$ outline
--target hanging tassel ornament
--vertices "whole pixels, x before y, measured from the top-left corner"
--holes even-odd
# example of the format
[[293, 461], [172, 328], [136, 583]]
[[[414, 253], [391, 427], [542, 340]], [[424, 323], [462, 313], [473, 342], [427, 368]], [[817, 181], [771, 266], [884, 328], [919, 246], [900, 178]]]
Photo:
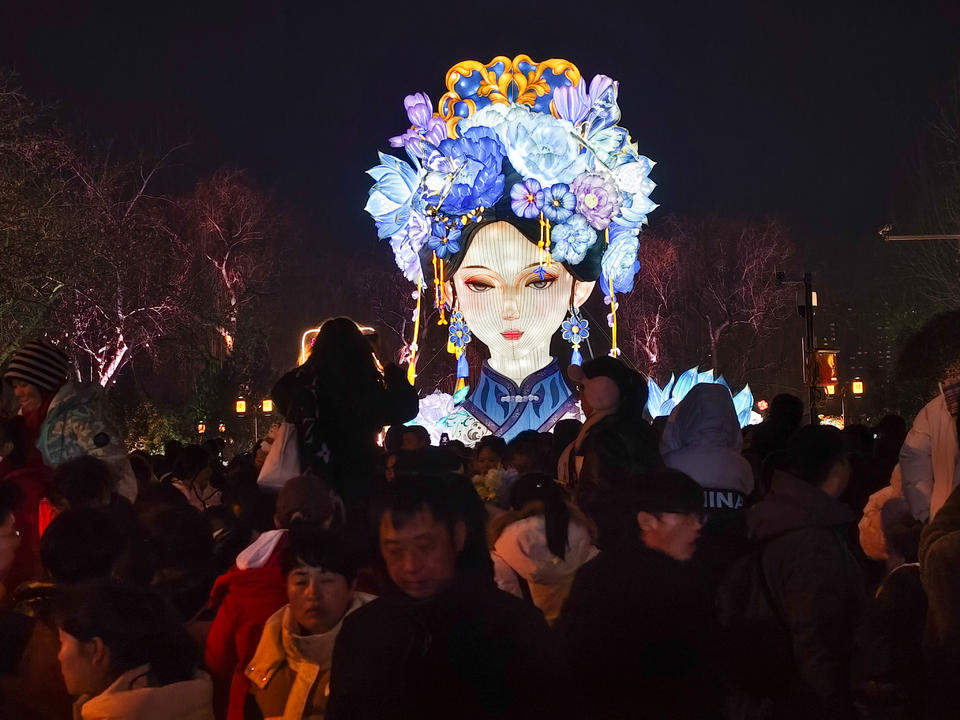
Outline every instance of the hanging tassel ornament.
[[580, 315], [579, 309], [571, 306], [569, 318], [562, 323], [562, 337], [571, 343], [572, 348], [571, 365], [582, 365], [582, 360], [580, 346], [581, 342], [589, 337], [589, 322]]
[[445, 295], [444, 272], [444, 262], [434, 251], [432, 259], [434, 274], [434, 305], [439, 311], [438, 325], [446, 325], [447, 321], [445, 315]]
[[[617, 305], [612, 278], [608, 278], [609, 300], [611, 311], [609, 318], [609, 322], [611, 329], [611, 349], [609, 353], [610, 357], [619, 357], [620, 353], [617, 340]], [[609, 246], [609, 230], [605, 228], [604, 232], [606, 244]]]
[[456, 391], [463, 389], [469, 374], [469, 367], [466, 357], [466, 346], [471, 340], [471, 333], [459, 309], [456, 309], [451, 313], [449, 327], [447, 350], [457, 358], [457, 378]]
[[410, 385], [414, 386], [416, 375], [416, 365], [419, 347], [418, 346], [420, 328], [421, 308], [421, 301], [423, 292], [426, 288], [421, 271], [417, 284], [417, 289], [415, 293], [416, 301], [416, 307], [414, 317], [414, 331], [413, 340], [409, 347], [409, 357], [407, 373], [407, 378]]

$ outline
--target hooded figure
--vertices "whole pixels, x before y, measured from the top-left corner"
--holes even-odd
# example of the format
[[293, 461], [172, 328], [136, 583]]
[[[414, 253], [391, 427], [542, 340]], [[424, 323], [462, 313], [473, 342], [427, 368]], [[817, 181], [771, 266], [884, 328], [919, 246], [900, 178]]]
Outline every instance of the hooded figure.
[[729, 390], [721, 384], [696, 384], [671, 413], [666, 425], [660, 445], [661, 455], [666, 466], [686, 473], [705, 489], [705, 507], [719, 509], [724, 508], [737, 509], [743, 506], [744, 498], [754, 490], [754, 480], [750, 463], [741, 455], [742, 437], [739, 423]]

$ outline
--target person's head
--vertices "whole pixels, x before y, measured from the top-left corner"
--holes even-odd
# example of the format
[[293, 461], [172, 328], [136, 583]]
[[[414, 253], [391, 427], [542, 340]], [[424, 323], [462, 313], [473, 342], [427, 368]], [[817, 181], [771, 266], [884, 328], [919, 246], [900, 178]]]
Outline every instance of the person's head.
[[343, 534], [333, 533], [316, 524], [296, 521], [290, 531], [290, 543], [285, 564], [286, 591], [292, 617], [301, 630], [302, 634], [309, 635], [329, 632], [342, 620], [350, 605], [353, 595], [353, 585], [357, 570], [357, 551]]
[[401, 450], [408, 451], [415, 451], [431, 446], [431, 440], [430, 435], [427, 429], [418, 425], [414, 425], [405, 427], [401, 439]]
[[704, 521], [704, 497], [702, 488], [686, 474], [677, 470], [662, 468], [636, 480], [632, 488], [624, 494], [624, 502], [628, 504], [634, 514], [644, 545], [682, 562], [693, 557], [700, 530]]
[[163, 443], [163, 455], [171, 467], [176, 460], [180, 452], [183, 448], [183, 444], [179, 440], [173, 439], [169, 439]]
[[28, 414], [38, 410], [45, 401], [54, 395], [59, 388], [66, 382], [69, 372], [70, 362], [66, 354], [47, 340], [40, 339], [25, 344], [13, 354], [4, 373], [4, 380], [11, 386], [24, 414]]
[[281, 489], [277, 497], [274, 520], [277, 528], [290, 528], [294, 521], [298, 520], [320, 524], [329, 529], [337, 529], [343, 520], [341, 516], [342, 506], [331, 487], [323, 480], [313, 475], [301, 475], [288, 480]]
[[583, 425], [581, 421], [573, 418], [567, 418], [559, 421], [554, 427], [553, 431], [555, 442], [555, 446], [561, 451], [577, 439]]
[[21, 542], [21, 535], [16, 526], [15, 513], [21, 500], [21, 494], [17, 485], [9, 481], [0, 481], [0, 579], [1, 581], [13, 563], [18, 548]]
[[893, 563], [917, 562], [921, 533], [923, 529], [923, 523], [914, 518], [906, 501], [902, 498], [895, 497], [888, 500], [881, 509], [881, 526], [888, 557]]
[[842, 432], [836, 428], [822, 425], [808, 425], [800, 429], [790, 438], [779, 466], [791, 474], [820, 489], [833, 498], [839, 498], [847, 487], [852, 469]]
[[110, 576], [120, 561], [127, 543], [122, 530], [108, 511], [102, 508], [82, 507], [63, 511], [54, 518], [40, 539], [40, 556], [43, 567], [52, 580], [59, 583], [77, 583]]
[[538, 432], [531, 430], [521, 432], [508, 443], [503, 460], [504, 466], [515, 470], [520, 475], [532, 473], [548, 473], [555, 469], [551, 467], [552, 453], [546, 454]]
[[474, 455], [472, 465], [472, 473], [476, 475], [484, 475], [492, 469], [501, 468], [506, 454], [506, 442], [500, 436], [488, 435], [481, 439], [474, 449]]
[[555, 557], [564, 558], [567, 549], [570, 515], [563, 490], [550, 474], [533, 473], [519, 477], [509, 490], [509, 501], [511, 509], [521, 511], [532, 503], [538, 503], [542, 505], [545, 524], [545, 531], [548, 548]]
[[901, 447], [907, 435], [907, 428], [906, 421], [898, 415], [886, 415], [873, 429], [875, 441], [874, 446], [874, 455], [881, 459], [888, 460], [893, 464], [897, 461]]
[[595, 412], [616, 413], [633, 418], [641, 418], [647, 399], [646, 385], [638, 374], [624, 364], [621, 360], [607, 356], [601, 356], [587, 361], [582, 367], [572, 366], [568, 369], [568, 376], [580, 390], [580, 399], [586, 415], [590, 416]]
[[68, 597], [57, 621], [61, 643], [58, 657], [67, 691], [72, 695], [98, 695], [123, 673], [149, 663], [151, 672], [162, 686], [193, 678], [197, 665], [195, 646], [169, 606], [160, 596], [146, 589], [104, 581], [96, 581], [76, 588]]
[[155, 481], [152, 469], [152, 464], [148, 455], [142, 451], [134, 451], [127, 456], [137, 481], [138, 493]]
[[402, 449], [402, 444], [403, 434], [407, 426], [396, 424], [390, 426], [387, 430], [384, 436], [383, 445], [384, 451], [388, 454], [394, 454]]
[[551, 262], [542, 278], [537, 272], [540, 256], [536, 242], [510, 222], [498, 221], [481, 226], [470, 238], [469, 244], [447, 290], [449, 296], [455, 298], [467, 324], [477, 339], [488, 347], [492, 358], [520, 359], [532, 354], [548, 352], [551, 338], [563, 321], [572, 306], [579, 308], [592, 292], [595, 282], [581, 282], [561, 263]]
[[414, 599], [424, 599], [434, 596], [455, 578], [458, 556], [464, 548], [467, 534], [467, 513], [463, 495], [453, 477], [416, 476], [400, 478], [376, 498], [372, 512], [372, 519], [378, 531], [379, 545], [390, 578], [401, 591]]
[[116, 482], [109, 467], [104, 461], [89, 455], [82, 455], [60, 465], [55, 471], [53, 477], [53, 501], [59, 506], [65, 508], [98, 507], [108, 505], [116, 486]]
[[202, 488], [208, 484], [212, 478], [211, 456], [205, 448], [199, 445], [189, 445], [182, 448], [178, 454], [173, 466], [173, 472], [176, 478], [188, 486], [196, 485]]
[[774, 397], [770, 404], [766, 417], [766, 421], [771, 421], [786, 427], [791, 432], [799, 427], [803, 417], [804, 405], [801, 399], [791, 394], [781, 393]]
[[370, 341], [363, 334], [354, 320], [346, 317], [338, 317], [326, 321], [322, 324], [305, 365], [307, 369], [318, 373], [334, 387], [351, 379], [370, 380], [378, 380], [380, 376], [375, 361]]

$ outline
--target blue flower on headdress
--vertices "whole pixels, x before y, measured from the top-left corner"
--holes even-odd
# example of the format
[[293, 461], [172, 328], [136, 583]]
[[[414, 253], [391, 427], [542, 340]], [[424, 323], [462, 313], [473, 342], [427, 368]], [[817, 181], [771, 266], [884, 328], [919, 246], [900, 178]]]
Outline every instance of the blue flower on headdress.
[[418, 185], [419, 179], [417, 171], [409, 164], [395, 157], [378, 153], [381, 164], [367, 171], [375, 180], [375, 185], [371, 188], [365, 209], [375, 220], [378, 231], [378, 235], [381, 239], [390, 237], [401, 231], [408, 222], [413, 195]]
[[517, 107], [510, 110], [500, 128], [503, 132], [503, 139], [510, 162], [522, 177], [536, 179], [544, 188], [558, 183], [570, 183], [586, 169], [586, 158], [581, 152], [581, 147], [574, 134], [572, 125], [551, 115], [533, 112]]
[[428, 218], [415, 210], [411, 210], [407, 225], [399, 232], [391, 236], [390, 243], [397, 264], [407, 279], [413, 282], [417, 281], [421, 272], [419, 253], [431, 232], [431, 224]]
[[435, 148], [442, 141], [447, 138], [447, 130], [445, 122], [437, 115], [433, 113], [429, 96], [425, 93], [418, 93], [404, 97], [404, 104], [411, 127], [402, 134], [389, 138], [389, 142], [392, 147], [403, 147], [414, 157], [422, 160], [427, 153]]
[[518, 217], [530, 219], [538, 216], [543, 206], [544, 193], [539, 183], [533, 179], [529, 179], [521, 183], [515, 183], [511, 189], [511, 208]]
[[601, 267], [602, 273], [601, 280], [602, 288], [605, 294], [609, 294], [612, 279], [614, 293], [630, 292], [633, 288], [634, 278], [640, 267], [637, 257], [639, 244], [638, 235], [639, 231], [637, 227], [615, 223], [609, 227], [610, 242], [601, 259]]
[[462, 315], [459, 311], [455, 311], [451, 316], [449, 327], [449, 342], [455, 347], [462, 350], [471, 340], [471, 333]]
[[574, 214], [567, 222], [554, 226], [551, 236], [553, 246], [551, 250], [553, 258], [559, 261], [574, 264], [582, 262], [587, 252], [597, 239], [596, 232], [581, 215]]
[[567, 221], [573, 214], [576, 207], [576, 196], [570, 191], [570, 186], [565, 183], [557, 183], [544, 190], [543, 213], [548, 220], [554, 223], [562, 223]]
[[449, 229], [440, 222], [433, 222], [433, 232], [427, 240], [427, 246], [436, 253], [437, 257], [442, 259], [457, 254], [460, 250], [460, 244], [461, 230], [455, 227]]
[[427, 158], [426, 164], [429, 171], [424, 181], [427, 204], [439, 202], [439, 211], [450, 215], [461, 215], [482, 206], [491, 207], [501, 198], [504, 186], [502, 167], [505, 151], [495, 132], [486, 127], [477, 127], [466, 130], [460, 138], [442, 140], [436, 151]]
[[578, 343], [589, 337], [589, 322], [585, 319], [579, 316], [579, 312], [575, 312], [566, 320], [562, 324], [562, 338], [572, 343]]

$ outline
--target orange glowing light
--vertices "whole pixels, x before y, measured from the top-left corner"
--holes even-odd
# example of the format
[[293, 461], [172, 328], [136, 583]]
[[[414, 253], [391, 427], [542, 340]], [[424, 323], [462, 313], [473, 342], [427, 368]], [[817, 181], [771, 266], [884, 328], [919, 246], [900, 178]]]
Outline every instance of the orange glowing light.
[[206, 426], [204, 422], [199, 422], [197, 425], [197, 431], [199, 435], [201, 435], [205, 434], [206, 430]]
[[834, 396], [836, 393], [836, 384], [831, 384], [824, 386], [825, 393], [829, 396]]
[[760, 412], [765, 412], [769, 407], [769, 403], [765, 400], [759, 400], [757, 403], [757, 407]]
[[226, 427], [224, 423], [220, 423], [218, 427], [218, 432], [221, 433], [225, 433], [226, 429]]
[[243, 397], [238, 397], [235, 403], [235, 408], [236, 414], [241, 416], [245, 414], [247, 410], [246, 401]]
[[264, 414], [268, 414], [272, 413], [274, 408], [273, 405], [273, 400], [269, 398], [265, 398], [262, 402], [262, 411]]
[[863, 395], [864, 391], [864, 385], [863, 381], [859, 379], [852, 380], [851, 388], [852, 394], [857, 397]]

